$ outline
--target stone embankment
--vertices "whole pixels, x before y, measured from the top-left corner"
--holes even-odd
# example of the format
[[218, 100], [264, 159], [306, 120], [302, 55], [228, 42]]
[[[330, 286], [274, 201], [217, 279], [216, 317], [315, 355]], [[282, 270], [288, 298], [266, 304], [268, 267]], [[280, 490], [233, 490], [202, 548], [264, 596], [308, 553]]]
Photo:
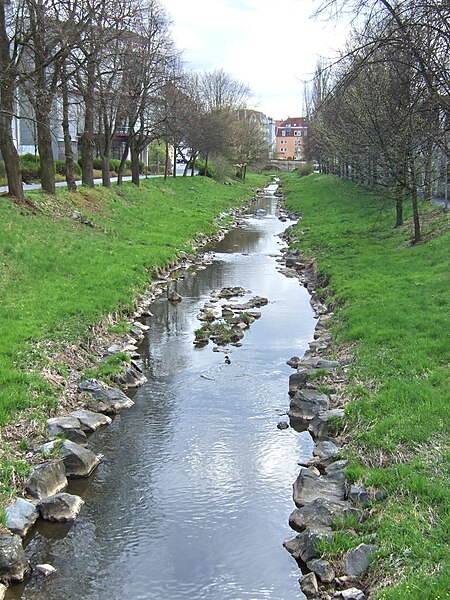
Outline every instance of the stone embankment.
[[[31, 565], [25, 555], [23, 540], [39, 518], [51, 522], [70, 522], [76, 519], [84, 503], [83, 498], [66, 492], [71, 479], [90, 477], [101, 461], [103, 456], [95, 455], [88, 447], [90, 438], [99, 428], [108, 426], [117, 413], [132, 406], [134, 402], [125, 392], [135, 389], [147, 381], [142, 372], [139, 345], [149, 327], [141, 322], [147, 317], [151, 317], [150, 305], [159, 296], [165, 293], [169, 302], [177, 302], [183, 300], [170, 286], [183, 272], [204, 268], [210, 261], [207, 253], [200, 254], [200, 249], [208, 244], [221, 240], [230, 228], [237, 225], [242, 214], [264, 191], [258, 190], [255, 197], [250, 199], [241, 207], [220, 215], [217, 222], [218, 234], [195, 240], [194, 254], [180, 253], [179, 260], [168, 265], [167, 269], [152, 273], [155, 279], [146, 292], [136, 298], [134, 312], [126, 318], [129, 324], [128, 333], [119, 336], [108, 333], [108, 329], [120, 315], [110, 317], [93, 329], [94, 339], [89, 342], [87, 353], [83, 343], [49, 357], [49, 363], [65, 363], [69, 373], [67, 380], [62, 382], [56, 372], [47, 368], [43, 374], [49, 381], [60, 388], [59, 409], [47, 420], [46, 431], [30, 431], [30, 427], [18, 421], [12, 428], [14, 441], [22, 427], [27, 429], [27, 435], [35, 440], [25, 455], [32, 467], [30, 476], [17, 491], [18, 497], [5, 511], [5, 526], [8, 531], [0, 535], [0, 600], [4, 597], [8, 585], [25, 581], [33, 571], [47, 577], [56, 571], [51, 564]], [[93, 378], [87, 379], [82, 376], [83, 371], [95, 364], [101, 364], [106, 358], [124, 354], [129, 358], [119, 373], [112, 375], [108, 384]], [[9, 436], [5, 430], [4, 439]]]
[[[372, 499], [381, 499], [383, 495], [381, 491], [369, 493], [363, 486], [350, 485], [346, 482], [345, 471], [349, 461], [341, 457], [345, 454], [345, 440], [338, 435], [344, 423], [346, 375], [352, 356], [344, 356], [337, 360], [326, 359], [331, 350], [332, 338], [328, 330], [333, 314], [322, 302], [315, 288], [324, 284], [318, 281], [314, 260], [302, 258], [301, 250], [288, 249], [283, 257], [284, 271], [287, 276], [297, 277], [310, 293], [312, 306], [318, 319], [313, 340], [309, 345], [309, 349], [302, 358], [292, 357], [286, 363], [296, 371], [289, 377], [289, 389], [290, 405], [288, 413], [290, 426], [297, 431], [308, 431], [314, 441], [313, 457], [300, 464], [300, 472], [293, 485], [293, 500], [296, 506], [289, 518], [289, 525], [299, 534], [283, 543], [284, 547], [296, 560], [301, 570], [300, 586], [306, 597], [323, 599], [342, 598], [349, 600], [364, 600], [368, 595], [366, 574], [376, 553], [376, 547], [371, 539], [348, 551], [340, 561], [325, 560], [320, 550], [322, 543], [332, 539], [338, 522], [345, 530], [345, 523], [364, 520], [364, 510]], [[292, 241], [292, 231], [290, 227], [284, 236], [289, 245]], [[277, 425], [282, 429], [288, 425], [285, 421]], [[334, 388], [335, 393], [330, 393], [328, 388]]]

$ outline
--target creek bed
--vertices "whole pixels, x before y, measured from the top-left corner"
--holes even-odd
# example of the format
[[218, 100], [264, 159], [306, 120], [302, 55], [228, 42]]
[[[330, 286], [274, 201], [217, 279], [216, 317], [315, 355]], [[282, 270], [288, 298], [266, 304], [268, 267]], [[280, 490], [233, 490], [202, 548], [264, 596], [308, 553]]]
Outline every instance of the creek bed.
[[[72, 483], [69, 491], [80, 494], [86, 502], [76, 522], [70, 525], [38, 524], [26, 542], [26, 552], [32, 563], [51, 563], [58, 571], [47, 579], [34, 573], [27, 585], [9, 588], [6, 599], [51, 600], [119, 600], [127, 597], [136, 600], [292, 600], [300, 598], [298, 566], [282, 546], [283, 540], [293, 535], [287, 521], [293, 506], [291, 485], [298, 473], [297, 461], [311, 454], [313, 443], [309, 434], [276, 428], [289, 406], [288, 379], [292, 371], [285, 363], [293, 355], [301, 356], [312, 338], [316, 321], [304, 286], [278, 272], [276, 258], [283, 244], [278, 235], [292, 223], [278, 220], [275, 197], [269, 193], [254, 204], [241, 226], [232, 230], [215, 246], [212, 264], [171, 284], [184, 299], [174, 304], [161, 297], [151, 306], [152, 316], [145, 321], [151, 327], [141, 348], [148, 381], [134, 395], [135, 406], [116, 417], [111, 426], [91, 437], [88, 447], [105, 458], [89, 480]], [[269, 304], [259, 309], [263, 315], [246, 330], [241, 347], [230, 347], [227, 363], [222, 352], [212, 352], [213, 343], [203, 348], [194, 347], [194, 330], [200, 327], [197, 315], [214, 290], [241, 285], [253, 295], [268, 297]]]

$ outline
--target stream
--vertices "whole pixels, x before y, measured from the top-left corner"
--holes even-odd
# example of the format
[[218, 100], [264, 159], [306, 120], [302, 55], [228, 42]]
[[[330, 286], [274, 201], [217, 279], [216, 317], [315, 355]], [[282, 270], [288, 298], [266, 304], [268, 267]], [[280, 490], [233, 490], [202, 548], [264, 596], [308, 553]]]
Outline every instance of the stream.
[[[302, 356], [312, 338], [316, 322], [306, 289], [295, 279], [279, 273], [276, 259], [284, 245], [278, 235], [292, 223], [279, 221], [273, 185], [264, 196], [252, 205], [242, 225], [229, 231], [225, 238], [211, 249], [212, 264], [171, 284], [184, 299], [175, 304], [160, 296], [150, 307], [153, 315], [144, 321], [151, 328], [140, 348], [148, 380], [134, 395], [135, 406], [115, 417], [112, 425], [90, 437], [89, 448], [105, 457], [90, 479], [71, 482], [69, 492], [81, 494], [85, 502], [77, 521], [71, 524], [45, 524], [41, 519], [26, 540], [26, 553], [32, 564], [51, 563], [58, 571], [46, 578], [35, 572], [26, 586], [14, 586], [7, 591], [6, 599], [51, 600], [245, 600], [291, 600], [303, 598], [298, 582], [300, 572], [295, 561], [282, 546], [283, 540], [294, 535], [287, 522], [293, 508], [292, 484], [298, 473], [298, 461], [311, 455], [313, 444], [309, 434], [276, 428], [289, 407], [288, 380], [292, 371], [285, 363], [293, 355]], [[193, 345], [194, 330], [200, 327], [197, 315], [215, 289], [238, 286], [269, 299], [269, 304], [258, 309], [263, 315], [246, 330], [241, 347], [230, 346], [228, 365], [222, 352], [212, 352], [213, 344], [198, 349]]]

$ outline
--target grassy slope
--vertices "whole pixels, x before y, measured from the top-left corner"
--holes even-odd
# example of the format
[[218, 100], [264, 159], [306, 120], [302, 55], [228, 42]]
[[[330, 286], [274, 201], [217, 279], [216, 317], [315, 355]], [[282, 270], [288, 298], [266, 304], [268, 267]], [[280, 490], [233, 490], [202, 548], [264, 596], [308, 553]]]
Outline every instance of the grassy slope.
[[[221, 185], [204, 178], [153, 179], [143, 182], [140, 190], [126, 183], [120, 191], [98, 188], [94, 190], [80, 189], [75, 195], [59, 189], [56, 199], [50, 199], [38, 191], [27, 195], [39, 207], [36, 214], [15, 205], [5, 198], [0, 199], [0, 424], [9, 420], [16, 410], [51, 399], [52, 391], [39, 377], [26, 373], [24, 368], [39, 350], [36, 341], [50, 339], [75, 340], [86, 334], [89, 326], [100, 320], [106, 313], [129, 308], [138, 292], [144, 290], [150, 279], [150, 272], [174, 260], [180, 250], [189, 251], [193, 238], [215, 231], [212, 222], [219, 213], [252, 196], [252, 188], [263, 185], [268, 179], [251, 175], [245, 184]], [[71, 219], [72, 210], [77, 210], [97, 224], [95, 229]]]
[[[379, 197], [350, 183], [319, 175], [304, 178], [284, 177], [285, 188], [288, 192], [288, 205], [302, 213], [300, 248], [317, 257], [319, 270], [331, 278], [325, 293], [339, 307], [335, 310], [334, 333], [337, 344], [354, 344], [357, 359], [352, 368], [350, 392], [353, 400], [347, 407], [348, 427], [353, 436], [349, 449], [353, 461], [348, 471], [348, 478], [388, 490], [388, 499], [375, 505], [371, 518], [354, 535], [342, 534], [341, 549], [354, 545], [376, 530], [380, 567], [372, 571], [373, 585], [383, 589], [377, 597], [385, 599], [441, 599], [450, 597], [449, 522], [450, 497], [448, 436], [450, 403], [450, 254], [449, 216], [437, 211], [425, 218], [426, 242], [413, 247], [407, 242], [411, 237], [411, 226], [393, 230], [394, 210]], [[431, 207], [422, 206], [423, 213], [430, 213]]]

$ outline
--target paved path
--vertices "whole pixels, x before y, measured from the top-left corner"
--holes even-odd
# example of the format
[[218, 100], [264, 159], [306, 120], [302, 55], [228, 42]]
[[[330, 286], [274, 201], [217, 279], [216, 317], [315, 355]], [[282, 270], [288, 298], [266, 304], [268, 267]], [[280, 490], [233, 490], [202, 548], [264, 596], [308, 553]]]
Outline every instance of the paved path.
[[[26, 192], [26, 190], [40, 189], [42, 185], [38, 184], [24, 184], [23, 188]], [[185, 164], [177, 164], [177, 176], [181, 176], [183, 175]], [[150, 175], [146, 176], [141, 174], [140, 179], [162, 177], [162, 175]], [[56, 187], [66, 187], [66, 182], [64, 181], [62, 182], [56, 182]], [[8, 191], [8, 186], [0, 186], [0, 193], [4, 193]], [[95, 179], [94, 182], [95, 185], [102, 185], [102, 178], [99, 179]], [[125, 176], [122, 181], [131, 181], [131, 176]], [[117, 177], [111, 178], [111, 183], [115, 183], [117, 181]], [[81, 185], [81, 181], [77, 181], [77, 185]]]

